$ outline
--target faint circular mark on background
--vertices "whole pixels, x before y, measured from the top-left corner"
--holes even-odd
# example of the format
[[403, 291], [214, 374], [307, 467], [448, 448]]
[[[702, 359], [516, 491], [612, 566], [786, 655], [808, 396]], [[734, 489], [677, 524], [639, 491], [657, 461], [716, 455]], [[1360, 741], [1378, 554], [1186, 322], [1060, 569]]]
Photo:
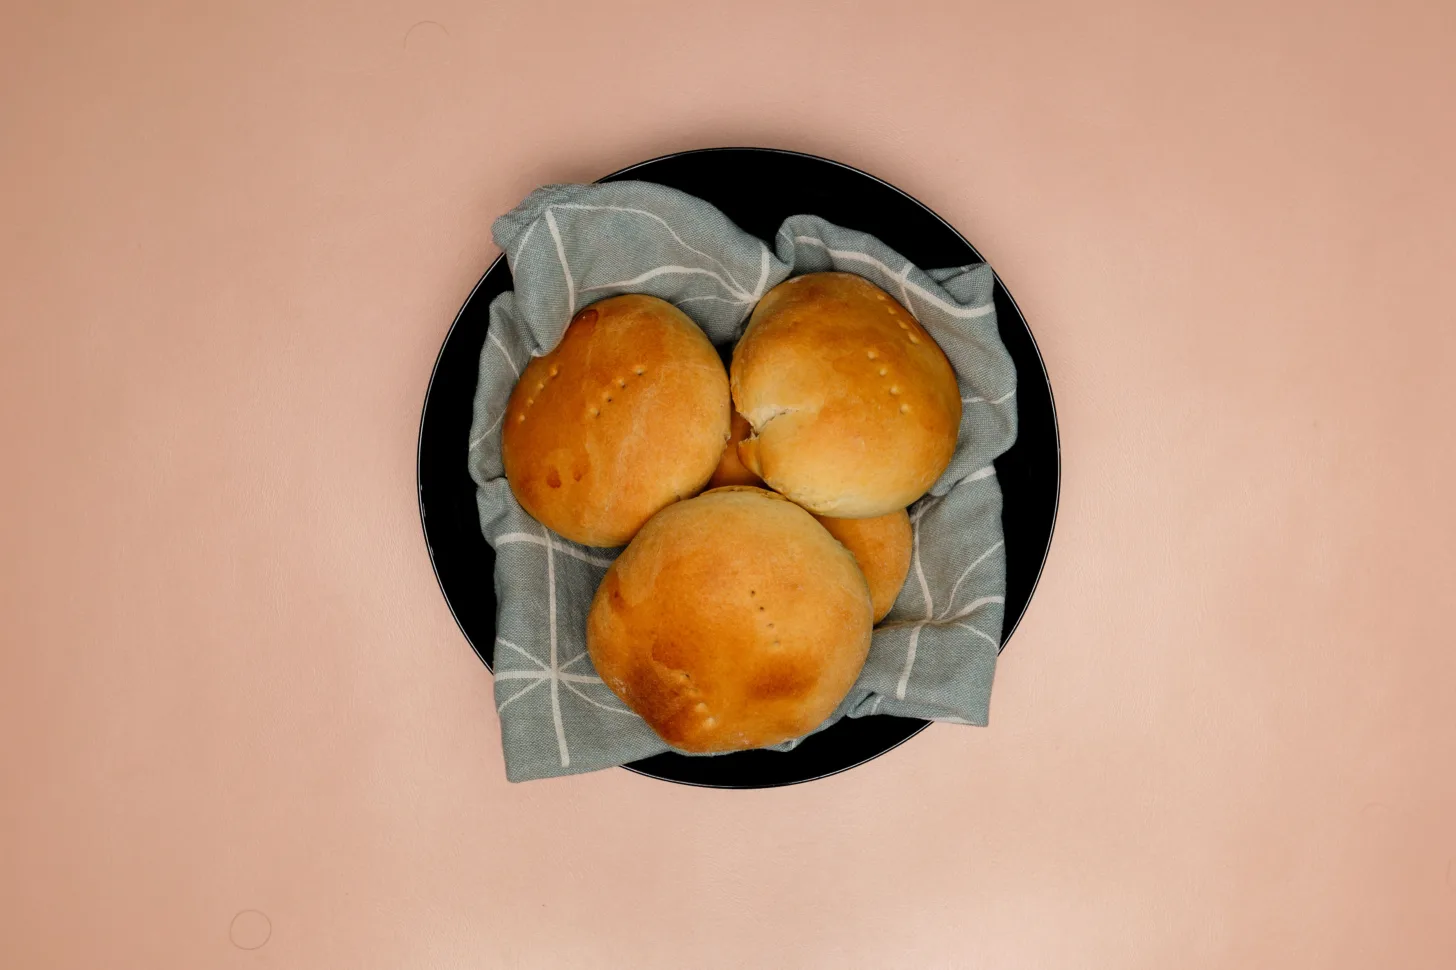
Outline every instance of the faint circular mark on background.
[[234, 946], [246, 950], [256, 950], [265, 945], [271, 937], [271, 922], [267, 916], [260, 911], [250, 909], [237, 912], [230, 925], [229, 936]]
[[446, 52], [449, 42], [449, 31], [443, 24], [430, 20], [423, 20], [412, 24], [404, 34], [402, 45], [406, 51], [434, 56], [441, 56]]

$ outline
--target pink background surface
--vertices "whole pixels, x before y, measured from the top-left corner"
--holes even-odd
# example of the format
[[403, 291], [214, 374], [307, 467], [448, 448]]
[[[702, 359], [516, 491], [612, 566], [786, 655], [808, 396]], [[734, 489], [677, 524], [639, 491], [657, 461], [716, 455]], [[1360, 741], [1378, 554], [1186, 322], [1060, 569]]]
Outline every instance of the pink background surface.
[[[1450, 610], [1456, 577], [1451, 378], [1456, 359], [1456, 17], [1450, 4], [1235, 3], [1176, 13], [1166, 4], [994, 4], [263, 2], [7, 4], [0, 62], [0, 965], [19, 968], [930, 967], [1024, 968], [1441, 967], [1456, 966], [1456, 664]], [[1050, 566], [999, 671], [989, 729], [937, 726], [890, 755], [832, 780], [782, 790], [724, 794], [667, 785], [617, 771], [513, 787], [504, 782], [489, 677], [456, 630], [431, 573], [415, 508], [414, 446], [425, 381], [451, 317], [493, 255], [488, 222], [542, 181], [585, 180], [672, 149], [751, 143], [812, 151], [868, 169], [927, 201], [982, 248], [1026, 310], [1054, 379], [1064, 443], [1063, 502]]]

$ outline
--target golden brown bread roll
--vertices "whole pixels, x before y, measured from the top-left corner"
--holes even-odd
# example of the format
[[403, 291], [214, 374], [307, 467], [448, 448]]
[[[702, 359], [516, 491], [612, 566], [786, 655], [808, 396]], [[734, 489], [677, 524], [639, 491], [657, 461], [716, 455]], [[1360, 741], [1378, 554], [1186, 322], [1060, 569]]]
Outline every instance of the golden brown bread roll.
[[752, 430], [746, 419], [735, 411], [731, 416], [730, 436], [717, 467], [708, 483], [708, 488], [714, 488], [733, 485], [762, 485], [762, 480], [742, 464], [737, 449], [737, 444], [749, 436]]
[[744, 465], [777, 490], [814, 513], [845, 518], [874, 517], [908, 506], [931, 486], [947, 466], [954, 452], [962, 406], [955, 375], [942, 350], [909, 312], [886, 293], [859, 276], [838, 272], [809, 274], [791, 279], [772, 289], [758, 304], [731, 360], [731, 384], [735, 409], [749, 420], [755, 434], [737, 447]]
[[912, 531], [907, 511], [902, 509], [888, 515], [871, 518], [849, 519], [814, 516], [832, 535], [850, 551], [866, 578], [872, 599], [875, 624], [883, 619], [891, 609], [908, 575], [912, 553]]
[[502, 434], [503, 463], [512, 492], [528, 513], [564, 537], [589, 546], [623, 546], [657, 510], [702, 488], [717, 464], [729, 432], [730, 407], [726, 372], [710, 341], [690, 318], [664, 300], [642, 295], [623, 295], [603, 300], [578, 312], [555, 350], [528, 363], [509, 399]]
[[849, 691], [864, 664], [871, 643], [872, 605], [865, 579], [850, 553], [803, 509], [764, 489], [743, 486], [717, 489], [668, 507], [650, 520], [607, 572], [596, 593], [587, 621], [587, 648], [602, 680], [670, 745], [689, 752], [722, 752], [770, 745], [806, 734], [822, 723]]

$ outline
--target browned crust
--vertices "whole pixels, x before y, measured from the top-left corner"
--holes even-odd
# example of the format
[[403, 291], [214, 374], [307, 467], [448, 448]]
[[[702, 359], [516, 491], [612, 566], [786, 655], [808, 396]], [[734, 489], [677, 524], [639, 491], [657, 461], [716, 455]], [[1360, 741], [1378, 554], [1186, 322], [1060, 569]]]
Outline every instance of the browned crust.
[[730, 404], [726, 374], [715, 349], [692, 320], [670, 304], [650, 296], [626, 295], [605, 299], [577, 313], [556, 349], [528, 363], [510, 397], [503, 420], [502, 449], [506, 476], [514, 495], [528, 513], [557, 533], [584, 545], [608, 547], [625, 545], [654, 512], [701, 489], [717, 465], [729, 433]]
[[826, 718], [853, 685], [868, 653], [873, 610], [867, 584], [852, 555], [806, 512], [781, 497], [757, 488], [741, 486], [717, 489], [670, 507], [651, 520], [609, 569], [595, 596], [587, 622], [587, 643], [594, 665], [604, 681], [668, 743], [687, 752], [719, 752], [771, 745], [810, 732]]
[[945, 469], [954, 453], [962, 406], [953, 370], [941, 349], [908, 311], [886, 293], [859, 276], [845, 273], [819, 273], [793, 278], [770, 291], [757, 306], [732, 358], [731, 381], [735, 409], [749, 421], [755, 434], [737, 446], [742, 463], [772, 487], [817, 514], [852, 518], [880, 516], [906, 507], [925, 492]]
[[817, 520], [843, 545], [851, 552], [866, 578], [874, 605], [874, 620], [877, 624], [889, 613], [905, 582], [911, 563], [913, 538], [908, 513], [902, 509], [884, 516], [860, 519], [844, 519], [816, 516]]

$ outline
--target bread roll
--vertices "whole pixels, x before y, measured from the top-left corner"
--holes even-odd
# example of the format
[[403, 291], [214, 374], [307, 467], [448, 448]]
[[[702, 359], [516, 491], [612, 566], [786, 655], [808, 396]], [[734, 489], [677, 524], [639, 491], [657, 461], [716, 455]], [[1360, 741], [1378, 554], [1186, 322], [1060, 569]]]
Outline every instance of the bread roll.
[[762, 480], [742, 464], [737, 449], [737, 444], [749, 436], [752, 430], [746, 419], [736, 412], [731, 416], [730, 437], [724, 449], [718, 465], [708, 483], [708, 488], [714, 488], [733, 485], [762, 485]]
[[865, 662], [871, 639], [872, 605], [866, 582], [852, 555], [804, 510], [767, 490], [744, 486], [716, 489], [668, 507], [648, 522], [607, 572], [596, 593], [587, 621], [587, 648], [603, 681], [669, 744], [687, 752], [722, 752], [770, 745], [806, 734], [824, 721], [849, 691]]
[[907, 511], [902, 509], [884, 516], [860, 519], [847, 519], [815, 516], [828, 532], [850, 551], [866, 578], [873, 603], [873, 619], [876, 624], [889, 613], [908, 575], [912, 553], [912, 531]]
[[730, 403], [725, 369], [709, 340], [690, 318], [662, 299], [640, 295], [623, 295], [602, 300], [578, 312], [557, 348], [527, 364], [507, 404], [502, 439], [504, 469], [512, 491], [527, 512], [561, 536], [589, 546], [611, 547], [625, 544], [652, 515], [670, 503], [698, 492], [712, 474], [729, 434]]
[[851, 273], [816, 273], [793, 278], [772, 289], [758, 304], [731, 360], [731, 384], [735, 409], [749, 420], [755, 434], [737, 447], [744, 465], [775, 489], [816, 514], [847, 518], [881, 516], [905, 507], [924, 494], [946, 468], [954, 452], [962, 406], [954, 372], [941, 349], [908, 311], [878, 287]]

